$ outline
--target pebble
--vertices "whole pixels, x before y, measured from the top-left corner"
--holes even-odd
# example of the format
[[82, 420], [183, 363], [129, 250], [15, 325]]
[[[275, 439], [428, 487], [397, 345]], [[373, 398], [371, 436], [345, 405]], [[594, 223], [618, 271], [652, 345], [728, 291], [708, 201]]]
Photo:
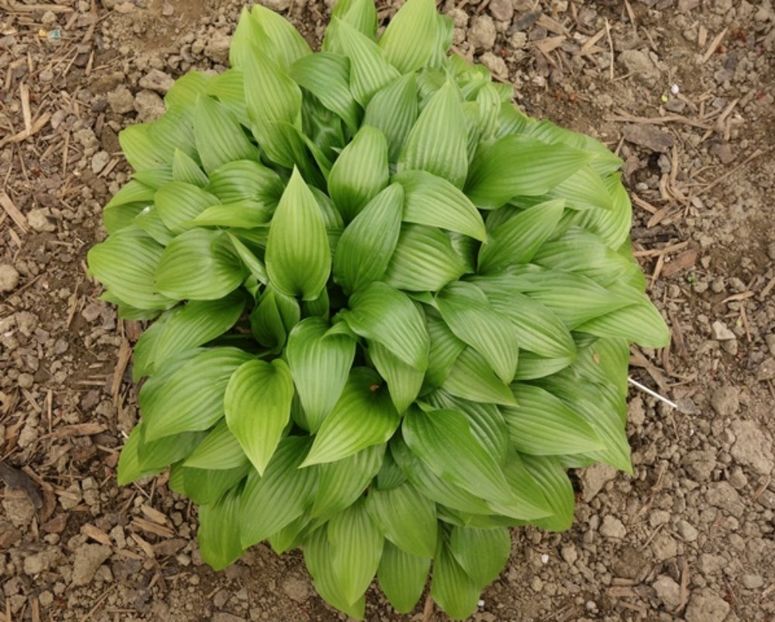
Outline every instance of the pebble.
[[719, 508], [734, 516], [740, 516], [745, 512], [745, 507], [741, 500], [737, 491], [727, 481], [713, 482], [708, 487], [706, 498], [709, 504]]
[[133, 3], [129, 1], [125, 1], [115, 5], [114, 10], [118, 13], [123, 14], [127, 14], [131, 13], [135, 11], [136, 7]]
[[38, 208], [30, 211], [27, 215], [27, 219], [30, 226], [35, 232], [52, 232], [56, 230], [56, 226], [49, 220], [50, 211], [46, 208]]
[[291, 4], [291, 0], [262, 0], [261, 4], [272, 10], [277, 12], [284, 11], [288, 10]]
[[718, 595], [710, 589], [704, 588], [693, 592], [690, 598], [686, 612], [685, 617], [686, 622], [723, 622], [730, 610], [730, 605]]
[[98, 569], [111, 555], [111, 548], [103, 545], [95, 544], [85, 544], [78, 547], [75, 551], [75, 555], [72, 573], [72, 585], [77, 586], [81, 586], [88, 585], [93, 579]]
[[165, 111], [164, 102], [156, 92], [148, 90], [141, 90], [134, 99], [134, 108], [138, 114], [138, 119], [142, 121], [151, 121], [163, 115]]
[[647, 148], [654, 152], [665, 153], [669, 152], [674, 143], [672, 135], [653, 126], [642, 124], [629, 124], [622, 127], [622, 132], [624, 139], [630, 142]]
[[754, 574], [745, 574], [742, 578], [742, 582], [744, 586], [748, 589], [756, 589], [762, 587], [764, 584], [764, 580], [762, 576]]
[[289, 577], [282, 582], [282, 589], [288, 597], [295, 601], [300, 603], [306, 601], [310, 595], [310, 591], [308, 583], [296, 577]]
[[100, 173], [107, 165], [110, 160], [110, 156], [107, 152], [103, 150], [104, 151], [97, 151], [92, 158], [91, 164], [92, 172], [96, 175]]
[[31, 389], [34, 383], [34, 378], [31, 374], [27, 373], [21, 373], [18, 377], [17, 382], [19, 386], [24, 389]]
[[722, 322], [717, 320], [712, 323], [712, 330], [713, 338], [719, 341], [732, 340], [736, 340], [736, 335]]
[[607, 483], [615, 479], [617, 472], [613, 467], [605, 464], [596, 464], [581, 471], [580, 477], [582, 485], [582, 498], [584, 502], [590, 502], [603, 488]]
[[663, 532], [657, 534], [652, 541], [651, 548], [656, 559], [660, 561], [665, 561], [676, 557], [677, 553], [677, 544], [674, 538]]
[[117, 114], [125, 114], [134, 110], [134, 97], [127, 87], [123, 86], [120, 86], [107, 94], [108, 104], [113, 112]]
[[743, 420], [736, 420], [731, 425], [731, 430], [736, 439], [730, 450], [731, 455], [740, 464], [751, 468], [758, 473], [768, 477], [772, 472], [775, 465], [771, 441], [763, 430], [753, 421]]
[[496, 37], [496, 30], [495, 25], [492, 19], [489, 15], [484, 14], [478, 16], [473, 19], [469, 32], [469, 41], [473, 47], [477, 49], [490, 50], [494, 45]]
[[652, 585], [660, 601], [668, 608], [673, 609], [677, 607], [680, 603], [680, 585], [668, 575], [659, 575]]
[[511, 0], [491, 0], [488, 6], [488, 10], [496, 20], [504, 22], [511, 22], [514, 13], [514, 9]]
[[482, 64], [495, 75], [501, 77], [507, 77], [508, 73], [508, 68], [503, 58], [491, 52], [486, 52], [481, 55], [479, 59]]
[[226, 32], [222, 30], [216, 30], [210, 34], [205, 45], [204, 52], [210, 59], [220, 63], [226, 63], [228, 60], [228, 55], [231, 39], [230, 35]]
[[730, 385], [726, 385], [716, 389], [711, 392], [710, 399], [711, 406], [718, 415], [725, 416], [730, 416], [735, 414], [739, 408], [739, 393], [736, 387]]
[[578, 558], [578, 553], [574, 544], [570, 543], [562, 546], [561, 551], [561, 555], [564, 560], [570, 565], [574, 565]]
[[168, 74], [157, 69], [152, 69], [144, 76], [139, 81], [139, 86], [144, 89], [155, 91], [164, 94], [174, 85], [174, 79]]
[[654, 84], [659, 77], [660, 73], [647, 54], [639, 50], [624, 50], [619, 55], [619, 60], [624, 66], [628, 72], [650, 84]]
[[0, 264], [0, 292], [9, 292], [16, 288], [19, 282], [20, 276], [17, 270], [11, 264]]
[[680, 536], [687, 542], [693, 542], [697, 540], [698, 534], [698, 530], [692, 525], [687, 521], [682, 519], [677, 522], [676, 527]]
[[626, 529], [623, 523], [617, 518], [607, 514], [603, 519], [600, 529], [600, 533], [607, 538], [618, 539], [623, 539], [626, 535]]

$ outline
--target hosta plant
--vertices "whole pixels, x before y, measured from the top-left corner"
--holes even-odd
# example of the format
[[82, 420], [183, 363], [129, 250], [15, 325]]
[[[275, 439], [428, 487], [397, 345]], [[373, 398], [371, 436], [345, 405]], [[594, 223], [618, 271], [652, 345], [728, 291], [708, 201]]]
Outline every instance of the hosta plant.
[[525, 116], [511, 102], [511, 88], [494, 82], [486, 70], [448, 52], [453, 27], [430, 0], [408, 0], [380, 35], [372, 0], [339, 0], [317, 54], [284, 18], [259, 5], [243, 12], [230, 49], [230, 69], [216, 75], [192, 72], [179, 79], [167, 95], [164, 117], [123, 130], [119, 141], [134, 174], [103, 211], [109, 237], [89, 251], [89, 267], [123, 317], [150, 322], [134, 349], [133, 376], [140, 383], [141, 418], [122, 450], [117, 476], [123, 484], [170, 468], [169, 486], [199, 504], [199, 543], [203, 559], [218, 570], [235, 561], [249, 547], [266, 540], [278, 553], [299, 547], [320, 596], [352, 617], [364, 616], [364, 594], [376, 575], [383, 592], [398, 612], [412, 611], [430, 578], [430, 595], [450, 616], [461, 619], [475, 610], [481, 590], [498, 576], [510, 553], [510, 526], [532, 524], [548, 530], [565, 530], [571, 523], [575, 495], [566, 470], [600, 462], [631, 472], [625, 429], [628, 345], [665, 346], [669, 333], [644, 293], [644, 280], [628, 245], [632, 209], [617, 172], [621, 162], [598, 141]]

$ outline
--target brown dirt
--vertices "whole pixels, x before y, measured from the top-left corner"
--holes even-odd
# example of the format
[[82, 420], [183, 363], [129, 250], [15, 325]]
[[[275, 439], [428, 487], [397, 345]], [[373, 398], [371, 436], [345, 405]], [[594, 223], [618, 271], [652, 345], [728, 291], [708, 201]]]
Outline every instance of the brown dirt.
[[[770, 212], [775, 187], [773, 89], [775, 85], [775, 17], [770, 0], [632, 0], [623, 3], [515, 0], [445, 3], [456, 24], [455, 47], [479, 58], [516, 87], [517, 102], [528, 112], [598, 136], [623, 155], [628, 186], [642, 200], [634, 206], [633, 242], [647, 273], [654, 275], [650, 292], [674, 328], [673, 346], [665, 352], [633, 352], [633, 376], [679, 403], [677, 412], [640, 393], [632, 393], [630, 434], [636, 471], [632, 478], [597, 468], [578, 473], [579, 495], [575, 526], [562, 536], [531, 529], [515, 530], [511, 564], [485, 593], [475, 621], [619, 621], [756, 622], [775, 619], [775, 565], [772, 401], [775, 396], [775, 233]], [[117, 489], [114, 478], [118, 450], [136, 417], [135, 394], [121, 357], [138, 335], [138, 325], [118, 321], [84, 271], [85, 250], [102, 236], [100, 207], [128, 176], [115, 135], [139, 115], [153, 114], [154, 96], [139, 97], [139, 81], [153, 68], [175, 77], [191, 68], [219, 68], [241, 4], [232, 0], [56, 0], [49, 13], [26, 2], [0, 0], [0, 460], [0, 582], [0, 620], [328, 621], [342, 619], [316, 597], [298, 554], [278, 558], [265, 546], [254, 547], [239, 563], [217, 575], [201, 563], [195, 543], [196, 509], [168, 491], [163, 476], [143, 485]], [[320, 36], [327, 3], [275, 0], [313, 41]], [[368, 598], [368, 620], [400, 620], [374, 590]], [[13, 139], [25, 126], [20, 85], [28, 87], [33, 137]]]

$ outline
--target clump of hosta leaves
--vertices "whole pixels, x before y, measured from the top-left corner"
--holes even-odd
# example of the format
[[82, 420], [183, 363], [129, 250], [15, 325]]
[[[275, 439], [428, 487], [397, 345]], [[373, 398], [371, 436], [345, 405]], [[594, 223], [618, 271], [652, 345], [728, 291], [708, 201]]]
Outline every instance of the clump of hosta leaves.
[[527, 117], [511, 104], [511, 88], [492, 82], [487, 71], [447, 52], [453, 27], [430, 0], [408, 0], [379, 37], [376, 12], [371, 0], [339, 0], [318, 54], [284, 18], [258, 5], [243, 12], [230, 51], [231, 68], [219, 75], [192, 72], [179, 79], [166, 97], [167, 113], [155, 122], [126, 128], [119, 140], [135, 174], [104, 209], [109, 238], [89, 251], [89, 268], [125, 318], [153, 321], [135, 346], [133, 368], [142, 416], [121, 453], [118, 477], [123, 484], [170, 468], [170, 486], [199, 505], [201, 557], [221, 569], [264, 539], [278, 552], [300, 547], [317, 589], [329, 603], [355, 617], [364, 616], [364, 592], [375, 577], [397, 611], [411, 611], [430, 577], [431, 596], [452, 617], [463, 618], [475, 609], [481, 590], [501, 572], [509, 554], [509, 526], [532, 524], [553, 531], [569, 527], [575, 498], [566, 470], [600, 461], [630, 472], [625, 403], [629, 342], [657, 348], [669, 340], [664, 323], [644, 294], [644, 279], [629, 250], [630, 204], [617, 172], [621, 162], [598, 141]]

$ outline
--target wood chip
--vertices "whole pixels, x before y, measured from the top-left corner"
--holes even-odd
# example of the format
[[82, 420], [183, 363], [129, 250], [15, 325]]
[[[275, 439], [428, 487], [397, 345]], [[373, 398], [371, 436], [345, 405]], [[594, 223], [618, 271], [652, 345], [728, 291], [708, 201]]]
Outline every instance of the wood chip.
[[152, 545], [137, 534], [131, 534], [131, 538], [149, 558], [154, 559], [155, 557], [155, 552]]
[[19, 210], [5, 191], [0, 190], [0, 205], [3, 209], [24, 234], [28, 232], [27, 220], [23, 213]]
[[19, 86], [23, 120], [26, 132], [30, 135], [32, 134], [32, 115], [29, 100], [29, 88], [25, 83], [21, 83]]
[[142, 513], [148, 518], [153, 521], [161, 525], [168, 525], [168, 520], [166, 515], [152, 507], [146, 504], [144, 504], [141, 508]]
[[664, 277], [668, 278], [682, 271], [693, 267], [696, 263], [698, 256], [698, 252], [694, 249], [690, 249], [678, 255], [675, 259], [668, 263], [663, 267], [662, 274]]
[[0, 147], [2, 147], [9, 143], [16, 143], [21, 142], [32, 136], [42, 129], [49, 121], [52, 113], [46, 112], [44, 114], [34, 121], [29, 131], [25, 129], [14, 135], [0, 140]]
[[116, 366], [114, 370], [111, 387], [111, 394], [113, 397], [114, 405], [118, 404], [121, 385], [128, 363], [131, 357], [132, 351], [130, 344], [126, 339], [122, 339], [118, 354]]
[[536, 25], [542, 27], [548, 31], [560, 35], [568, 34], [567, 30], [560, 22], [549, 16], [542, 13], [536, 22]]
[[[54, 4], [21, 4], [11, 1], [9, 6], [7, 7], [10, 12], [41, 12], [50, 11], [54, 13], [71, 13], [75, 10], [71, 7]], [[0, 5], [4, 4], [1, 1]]]
[[548, 56], [551, 52], [559, 47], [566, 41], [566, 37], [563, 35], [560, 36], [548, 37], [535, 42], [534, 45], [538, 49], [544, 54]]
[[167, 538], [173, 537], [176, 533], [168, 527], [163, 526], [151, 521], [137, 517], [133, 519], [131, 524], [136, 528], [143, 531], [160, 537]]
[[41, 509], [43, 502], [38, 486], [34, 480], [23, 471], [15, 468], [9, 465], [4, 462], [0, 462], [0, 478], [9, 488], [24, 491], [29, 499], [36, 508]]
[[583, 44], [579, 50], [579, 54], [591, 54], [594, 47], [597, 51], [600, 48], [595, 48], [596, 43], [606, 34], [606, 29], [603, 27]]
[[97, 423], [84, 423], [80, 424], [73, 424], [60, 427], [53, 431], [53, 432], [50, 436], [54, 438], [60, 438], [86, 436], [90, 436], [102, 433], [108, 429], [105, 425]]
[[94, 525], [88, 523], [81, 526], [81, 532], [88, 537], [98, 542], [107, 546], [111, 546], [112, 542], [108, 534]]
[[711, 128], [708, 124], [697, 121], [678, 114], [665, 115], [660, 117], [644, 117], [632, 115], [622, 111], [617, 111], [617, 114], [606, 117], [606, 120], [633, 123], [643, 123], [661, 125], [668, 123], [680, 123], [699, 128], [706, 129]]
[[707, 62], [719, 46], [721, 42], [726, 34], [728, 29], [724, 28], [721, 32], [717, 34], [711, 42], [704, 54], [699, 64], [703, 64]]

